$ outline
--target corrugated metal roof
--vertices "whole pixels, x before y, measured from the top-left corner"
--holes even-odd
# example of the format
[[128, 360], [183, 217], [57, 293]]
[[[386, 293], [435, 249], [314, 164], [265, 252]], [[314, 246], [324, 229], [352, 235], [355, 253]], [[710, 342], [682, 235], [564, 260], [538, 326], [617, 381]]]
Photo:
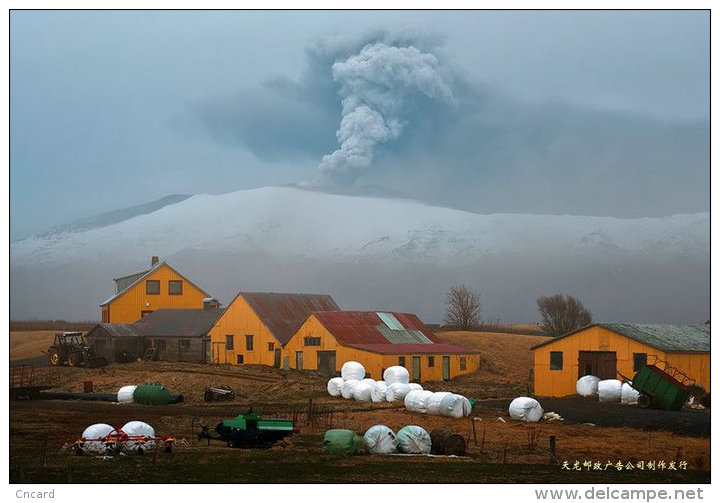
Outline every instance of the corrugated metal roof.
[[338, 311], [336, 312], [318, 312], [313, 314], [341, 345], [383, 354], [410, 354], [414, 353], [431, 354], [478, 354], [478, 351], [439, 342], [430, 330], [416, 315], [408, 313], [383, 313], [393, 316], [403, 329], [391, 331], [378, 312], [360, 311]]
[[627, 337], [641, 343], [669, 352], [710, 352], [710, 325], [682, 325], [648, 324], [604, 323], [596, 323], [573, 332], [537, 345], [531, 349], [535, 349], [555, 342], [560, 339], [572, 336], [583, 330], [594, 326], [598, 326]]
[[145, 278], [163, 266], [167, 266], [169, 268], [184, 280], [196, 287], [208, 298], [210, 295], [180, 273], [166, 262], [162, 261], [146, 271], [125, 276], [121, 278], [116, 278], [115, 281], [122, 280], [129, 278], [134, 278], [132, 282], [127, 284], [122, 290], [116, 292], [116, 294], [112, 296], [102, 303], [100, 306], [106, 305], [122, 295], [128, 290], [140, 282]]
[[371, 352], [382, 354], [431, 354], [435, 355], [450, 354], [479, 354], [479, 351], [443, 343], [423, 344], [389, 344], [352, 344], [348, 346]]
[[140, 330], [143, 328], [135, 323], [120, 323], [116, 324], [108, 323], [99, 323], [88, 332], [87, 336], [96, 336], [103, 335], [113, 337], [135, 337], [142, 336]]
[[225, 309], [159, 309], [137, 321], [136, 325], [141, 326], [140, 330], [144, 336], [202, 337], [207, 334], [217, 320], [223, 313]]
[[318, 311], [339, 311], [339, 307], [329, 295], [264, 292], [263, 292], [241, 292], [237, 295], [244, 299], [279, 342], [284, 346], [311, 313]]

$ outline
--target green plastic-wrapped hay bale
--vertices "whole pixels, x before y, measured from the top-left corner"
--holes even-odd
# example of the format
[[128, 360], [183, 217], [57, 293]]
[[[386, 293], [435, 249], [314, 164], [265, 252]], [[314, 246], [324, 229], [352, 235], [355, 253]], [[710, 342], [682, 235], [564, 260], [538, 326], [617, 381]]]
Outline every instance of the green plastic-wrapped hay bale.
[[170, 403], [170, 392], [162, 385], [158, 383], [146, 383], [138, 386], [135, 390], [133, 396], [133, 402], [148, 405], [165, 405]]
[[327, 453], [340, 453], [348, 455], [356, 454], [361, 440], [359, 436], [352, 430], [338, 429], [333, 429], [326, 432], [323, 442], [323, 451]]

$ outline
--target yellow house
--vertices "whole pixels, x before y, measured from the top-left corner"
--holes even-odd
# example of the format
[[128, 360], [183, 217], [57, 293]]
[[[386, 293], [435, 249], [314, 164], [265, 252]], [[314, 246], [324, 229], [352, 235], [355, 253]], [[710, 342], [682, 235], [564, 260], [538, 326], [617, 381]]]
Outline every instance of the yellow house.
[[323, 311], [340, 310], [330, 295], [254, 292], [240, 292], [233, 300], [209, 332], [211, 343], [211, 359], [212, 363], [243, 364], [256, 364], [287, 368], [290, 363], [283, 358], [282, 348], [301, 325], [313, 311]]
[[598, 323], [534, 346], [534, 392], [536, 396], [552, 396], [557, 397], [576, 394], [576, 380], [585, 375], [594, 375], [602, 379], [619, 378], [618, 373], [631, 378], [640, 367], [653, 362], [655, 356], [691, 377], [708, 392], [710, 391], [710, 325], [659, 325], [635, 324]]
[[166, 263], [159, 261], [158, 257], [152, 257], [150, 268], [140, 272], [114, 279], [116, 286], [116, 293], [101, 305], [101, 322], [106, 323], [132, 323], [159, 309], [203, 309], [205, 300], [212, 300], [209, 295]]
[[318, 370], [321, 374], [335, 376], [346, 361], [359, 361], [365, 368], [367, 377], [381, 379], [385, 369], [391, 366], [399, 365], [407, 368], [413, 381], [417, 382], [447, 380], [477, 370], [480, 362], [480, 356], [478, 351], [438, 342], [431, 331], [414, 314], [402, 313], [353, 311], [337, 311], [333, 312], [314, 312], [302, 325], [284, 347], [291, 369]]

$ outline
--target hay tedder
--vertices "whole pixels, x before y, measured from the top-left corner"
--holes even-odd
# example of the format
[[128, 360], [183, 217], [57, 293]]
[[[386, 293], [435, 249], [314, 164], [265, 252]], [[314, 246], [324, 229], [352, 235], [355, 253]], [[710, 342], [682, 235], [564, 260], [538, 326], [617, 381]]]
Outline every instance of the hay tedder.
[[147, 451], [162, 449], [166, 454], [171, 454], [175, 445], [187, 445], [186, 439], [174, 436], [157, 436], [129, 435], [121, 430], [114, 430], [110, 435], [94, 438], [80, 438], [64, 441], [60, 452], [70, 451], [79, 456], [87, 454], [103, 456], [113, 456], [121, 454], [131, 454], [142, 455]]

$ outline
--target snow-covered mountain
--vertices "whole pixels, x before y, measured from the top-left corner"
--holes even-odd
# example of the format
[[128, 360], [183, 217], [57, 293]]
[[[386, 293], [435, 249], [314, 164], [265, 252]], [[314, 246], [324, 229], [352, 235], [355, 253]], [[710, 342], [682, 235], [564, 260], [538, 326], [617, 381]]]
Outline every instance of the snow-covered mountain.
[[[641, 270], [692, 269], [692, 285], [700, 286], [709, 260], [709, 214], [684, 214], [658, 218], [619, 219], [607, 217], [501, 214], [484, 215], [428, 205], [409, 200], [343, 196], [285, 187], [268, 187], [219, 195], [197, 195], [109, 225], [84, 229], [73, 229], [11, 243], [11, 315], [45, 316], [31, 311], [29, 299], [55, 291], [53, 298], [70, 292], [45, 280], [67, 274], [69, 282], [82, 278], [85, 291], [72, 294], [84, 300], [82, 312], [94, 317], [97, 304], [111, 292], [111, 278], [142, 269], [151, 255], [161, 256], [213, 294], [231, 296], [239, 290], [323, 291], [339, 296], [338, 288], [361, 309], [379, 297], [357, 295], [359, 291], [372, 291], [371, 285], [350, 285], [341, 278], [369, 270], [351, 281], [371, 280], [379, 291], [393, 291], [386, 283], [400, 281], [398, 270], [434, 280], [432, 300], [440, 305], [446, 284], [475, 277], [492, 278], [501, 285], [512, 278], [519, 295], [527, 295], [531, 306], [536, 292], [577, 291], [590, 270], [624, 271], [631, 276]], [[401, 301], [389, 308], [424, 311], [409, 302]], [[678, 288], [674, 273], [668, 276], [669, 287]], [[549, 280], [545, 289], [536, 281], [545, 274]], [[657, 282], [649, 279], [647, 289], [656, 290]], [[534, 275], [519, 280], [519, 271]], [[65, 317], [78, 317], [70, 312]]]

